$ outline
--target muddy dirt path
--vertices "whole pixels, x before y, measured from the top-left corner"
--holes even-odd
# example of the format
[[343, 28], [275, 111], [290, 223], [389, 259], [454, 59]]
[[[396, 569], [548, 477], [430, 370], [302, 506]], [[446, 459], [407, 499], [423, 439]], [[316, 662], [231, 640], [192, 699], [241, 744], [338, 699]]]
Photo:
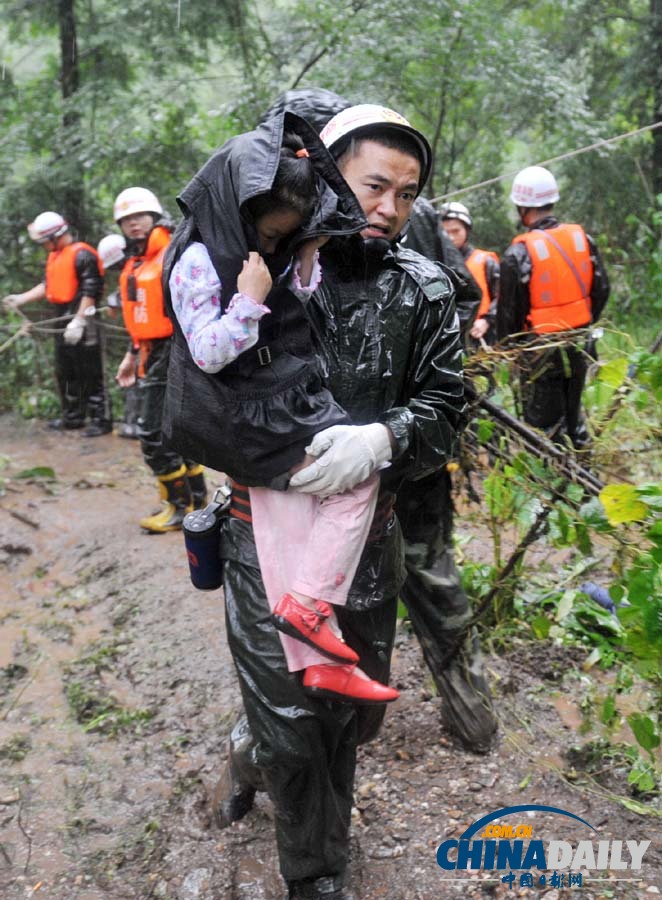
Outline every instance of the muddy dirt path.
[[[284, 896], [275, 853], [272, 809], [267, 797], [259, 794], [255, 810], [227, 831], [218, 831], [209, 818], [209, 803], [226, 739], [239, 707], [239, 695], [225, 642], [221, 592], [197, 593], [190, 585], [180, 534], [148, 536], [135, 523], [153, 504], [155, 492], [136, 443], [112, 436], [95, 439], [49, 433], [42, 424], [1, 418], [0, 433], [5, 493], [0, 504], [0, 896], [9, 900], [43, 896], [57, 900], [275, 900]], [[502, 726], [498, 747], [485, 758], [460, 751], [441, 727], [438, 701], [414, 637], [401, 625], [394, 660], [394, 680], [403, 696], [389, 711], [380, 738], [361, 751], [353, 816], [351, 884], [356, 900], [424, 900], [471, 897], [534, 897], [635, 898], [660, 894], [660, 820], [625, 809], [608, 791], [625, 792], [624, 775], [616, 765], [602, 785], [588, 781], [568, 749], [588, 738], [578, 735], [582, 697], [581, 655], [516, 643], [506, 657], [487, 658]], [[502, 884], [499, 872], [445, 872], [436, 864], [436, 849], [442, 839], [457, 838], [469, 824], [494, 809], [533, 802], [569, 810], [599, 828], [599, 840], [653, 840], [639, 872], [612, 870], [592, 873], [581, 887], [524, 887]], [[572, 841], [588, 839], [584, 827], [549, 815], [532, 820], [537, 838]], [[39, 465], [53, 468], [56, 480], [16, 477]]]

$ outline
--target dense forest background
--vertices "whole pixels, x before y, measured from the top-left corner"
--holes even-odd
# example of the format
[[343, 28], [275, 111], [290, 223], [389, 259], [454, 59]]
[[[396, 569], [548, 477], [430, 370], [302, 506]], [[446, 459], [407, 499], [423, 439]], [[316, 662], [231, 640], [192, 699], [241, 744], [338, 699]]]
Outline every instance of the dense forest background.
[[[121, 5], [107, 0], [0, 0], [2, 47], [0, 104], [3, 180], [0, 189], [0, 294], [27, 289], [41, 274], [44, 254], [28, 240], [24, 226], [45, 208], [62, 211], [84, 239], [94, 243], [112, 229], [112, 199], [122, 188], [139, 183], [154, 190], [171, 213], [176, 214], [175, 197], [214, 148], [234, 133], [251, 127], [281, 90], [314, 85], [330, 88], [357, 102], [380, 102], [399, 109], [429, 136], [436, 156], [427, 195], [435, 198], [662, 120], [662, 0], [553, 0], [519, 2], [419, 0], [413, 5], [394, 0], [221, 0], [127, 1]], [[658, 128], [551, 165], [561, 184], [563, 218], [580, 221], [597, 237], [619, 288], [611, 301], [610, 315], [623, 316], [635, 303], [637, 322], [659, 312], [659, 302], [648, 289], [651, 252], [660, 252], [654, 214], [662, 187], [662, 130]], [[516, 228], [506, 179], [461, 195], [474, 214], [478, 244], [500, 250], [506, 246]]]

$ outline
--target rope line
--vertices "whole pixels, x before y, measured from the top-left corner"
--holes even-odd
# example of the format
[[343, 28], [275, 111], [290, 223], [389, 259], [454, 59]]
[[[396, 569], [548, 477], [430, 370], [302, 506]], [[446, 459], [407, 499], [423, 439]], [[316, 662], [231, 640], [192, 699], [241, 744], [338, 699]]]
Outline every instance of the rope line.
[[[579, 155], [604, 146], [662, 127], [662, 120], [648, 125], [607, 139], [602, 139], [592, 144], [533, 164], [543, 166]], [[467, 187], [448, 192], [431, 199], [430, 203], [435, 204], [452, 197], [458, 196], [499, 182], [514, 177], [520, 169], [479, 182]]]

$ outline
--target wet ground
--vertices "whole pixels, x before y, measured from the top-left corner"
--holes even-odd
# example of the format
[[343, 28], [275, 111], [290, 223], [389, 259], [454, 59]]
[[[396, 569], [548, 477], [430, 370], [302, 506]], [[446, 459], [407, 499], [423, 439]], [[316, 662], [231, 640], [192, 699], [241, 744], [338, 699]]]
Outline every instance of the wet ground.
[[[181, 535], [147, 536], [136, 521], [154, 506], [155, 492], [136, 443], [112, 436], [93, 439], [47, 432], [42, 424], [0, 418], [3, 493], [0, 506], [0, 896], [5, 900], [42, 896], [58, 900], [221, 900], [275, 900], [284, 896], [275, 853], [272, 809], [266, 795], [259, 795], [254, 811], [230, 829], [220, 832], [210, 820], [209, 799], [240, 700], [225, 642], [221, 592], [197, 593], [189, 582]], [[571, 752], [592, 737], [580, 734], [588, 694], [582, 652], [514, 640], [505, 654], [486, 659], [502, 726], [498, 745], [487, 757], [462, 752], [442, 728], [439, 702], [415, 641], [404, 623], [398, 633], [393, 677], [403, 696], [389, 708], [380, 738], [361, 751], [353, 812], [351, 886], [356, 900], [440, 900], [469, 897], [649, 898], [662, 891], [660, 819], [631, 809], [624, 768], [617, 758], [591, 766], [588, 752]], [[518, 871], [512, 888], [496, 872], [445, 872], [435, 862], [440, 841], [458, 837], [470, 823], [497, 808], [537, 803], [571, 811], [598, 829], [598, 837], [576, 822], [551, 815], [525, 819], [542, 840], [652, 840], [639, 872], [606, 867], [575, 886], [520, 887]], [[56, 479], [16, 476], [36, 467], [52, 467]]]

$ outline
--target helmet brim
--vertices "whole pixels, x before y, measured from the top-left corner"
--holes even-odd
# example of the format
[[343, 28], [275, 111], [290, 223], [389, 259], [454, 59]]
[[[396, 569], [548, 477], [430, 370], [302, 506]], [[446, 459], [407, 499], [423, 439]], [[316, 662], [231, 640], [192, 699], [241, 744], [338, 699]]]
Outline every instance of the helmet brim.
[[345, 134], [336, 141], [328, 146], [329, 151], [335, 159], [339, 158], [349, 146], [352, 140], [361, 139], [369, 139], [372, 133], [376, 136], [380, 133], [391, 131], [407, 135], [418, 149], [418, 157], [421, 167], [417, 194], [420, 194], [430, 175], [432, 159], [432, 150], [429, 143], [422, 133], [412, 127], [392, 122], [379, 122], [360, 126]]

